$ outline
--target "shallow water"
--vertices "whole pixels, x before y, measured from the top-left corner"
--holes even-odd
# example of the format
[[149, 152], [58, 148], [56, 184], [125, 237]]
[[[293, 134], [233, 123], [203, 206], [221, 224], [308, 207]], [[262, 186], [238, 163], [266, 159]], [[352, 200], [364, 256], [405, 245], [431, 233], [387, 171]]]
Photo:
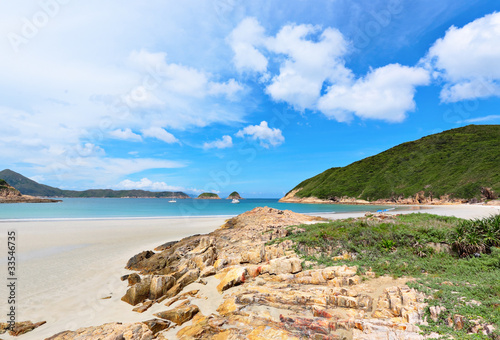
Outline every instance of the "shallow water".
[[257, 207], [262, 207], [266, 206], [283, 210], [290, 210], [301, 213], [338, 213], [368, 211], [375, 211], [389, 208], [385, 206], [342, 205], [324, 204], [279, 203], [277, 199], [245, 199], [234, 205], [228, 199], [214, 200], [178, 199], [176, 203], [170, 203], [168, 199], [124, 198], [65, 198], [59, 203], [36, 203], [0, 204], [0, 220], [33, 220], [86, 219], [147, 218], [174, 217], [225, 216], [234, 216]]

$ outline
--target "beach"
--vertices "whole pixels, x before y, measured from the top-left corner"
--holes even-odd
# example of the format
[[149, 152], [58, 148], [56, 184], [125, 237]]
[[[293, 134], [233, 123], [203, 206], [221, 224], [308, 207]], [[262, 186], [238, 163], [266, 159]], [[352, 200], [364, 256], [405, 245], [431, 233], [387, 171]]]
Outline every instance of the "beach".
[[[33, 331], [16, 338], [21, 339], [43, 339], [65, 330], [75, 330], [82, 327], [95, 326], [110, 322], [137, 322], [151, 319], [161, 306], [157, 306], [141, 314], [132, 311], [130, 305], [120, 300], [127, 290], [127, 283], [120, 280], [121, 276], [131, 272], [123, 268], [130, 257], [144, 250], [152, 250], [165, 242], [179, 240], [189, 235], [209, 233], [222, 225], [228, 217], [122, 219], [38, 221], [0, 222], [0, 230], [2, 238], [1, 252], [7, 253], [5, 238], [8, 231], [15, 230], [17, 237], [16, 243], [17, 263], [16, 267], [17, 285], [17, 321], [48, 322]], [[473, 218], [485, 217], [500, 212], [500, 207], [475, 205], [447, 205], [445, 206], [405, 206], [397, 210], [389, 211], [389, 214], [419, 212], [427, 212], [440, 215]], [[350, 213], [328, 214], [316, 214], [333, 219], [364, 216], [364, 213]], [[0, 276], [6, 279], [6, 256], [2, 254]], [[6, 306], [7, 292], [3, 283], [0, 298], [0, 306]], [[0, 336], [3, 339], [15, 339], [5, 334]], [[6, 315], [7, 310], [1, 310], [2, 315]], [[210, 305], [210, 298], [206, 303]]]

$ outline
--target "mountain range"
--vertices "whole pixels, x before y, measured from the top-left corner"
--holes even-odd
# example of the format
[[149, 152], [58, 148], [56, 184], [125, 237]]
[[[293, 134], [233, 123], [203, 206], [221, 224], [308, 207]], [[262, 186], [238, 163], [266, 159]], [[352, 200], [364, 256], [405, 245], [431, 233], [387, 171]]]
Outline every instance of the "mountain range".
[[92, 189], [83, 191], [65, 190], [41, 184], [7, 168], [6, 170], [0, 171], [0, 179], [2, 179], [12, 186], [16, 188], [21, 194], [42, 197], [76, 197], [87, 198], [91, 197], [98, 198], [122, 198], [126, 197], [133, 198], [176, 198], [180, 199], [189, 198], [191, 197], [182, 192], [171, 192], [167, 191], [159, 192], [155, 192], [140, 190], [123, 190], [101, 189]]

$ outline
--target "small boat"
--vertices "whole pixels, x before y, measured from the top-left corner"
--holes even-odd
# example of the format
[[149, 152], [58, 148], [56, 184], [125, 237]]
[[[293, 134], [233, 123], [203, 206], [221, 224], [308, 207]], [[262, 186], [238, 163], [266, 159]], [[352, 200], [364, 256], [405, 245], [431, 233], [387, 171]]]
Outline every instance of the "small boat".
[[237, 203], [241, 203], [240, 202], [238, 199], [234, 199], [230, 202], [235, 204]]
[[174, 199], [172, 199], [167, 202], [171, 203], [176, 203], [176, 200]]

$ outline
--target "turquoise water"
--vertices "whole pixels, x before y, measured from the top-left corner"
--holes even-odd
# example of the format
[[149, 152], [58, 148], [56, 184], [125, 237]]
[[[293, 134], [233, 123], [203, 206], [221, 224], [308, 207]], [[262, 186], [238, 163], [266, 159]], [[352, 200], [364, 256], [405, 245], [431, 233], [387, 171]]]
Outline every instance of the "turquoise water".
[[349, 205], [311, 204], [279, 203], [277, 199], [249, 199], [241, 200], [239, 204], [232, 204], [230, 200], [203, 200], [189, 199], [179, 200], [175, 203], [169, 203], [168, 199], [136, 199], [130, 198], [126, 199], [114, 198], [65, 198], [59, 203], [33, 203], [11, 204], [0, 204], [0, 220], [31, 220], [54, 219], [78, 219], [129, 218], [181, 217], [196, 216], [234, 216], [257, 207], [267, 206], [283, 210], [290, 210], [301, 213], [337, 213], [359, 211], [375, 211], [388, 207]]

